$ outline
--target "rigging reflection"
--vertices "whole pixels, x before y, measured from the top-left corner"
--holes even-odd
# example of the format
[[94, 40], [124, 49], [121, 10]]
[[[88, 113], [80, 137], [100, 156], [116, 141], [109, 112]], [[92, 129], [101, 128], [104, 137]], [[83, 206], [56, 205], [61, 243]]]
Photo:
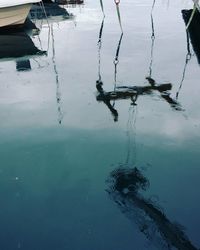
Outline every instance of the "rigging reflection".
[[114, 91], [104, 91], [102, 81], [97, 81], [96, 83], [96, 87], [98, 91], [98, 95], [96, 96], [96, 100], [100, 102], [104, 102], [108, 108], [111, 112], [114, 118], [114, 122], [118, 120], [118, 112], [111, 103], [111, 101], [121, 100], [126, 99], [131, 99], [131, 104], [133, 105], [137, 105], [136, 102], [139, 96], [146, 95], [152, 95], [154, 91], [158, 92], [160, 97], [168, 103], [174, 110], [179, 111], [183, 111], [182, 107], [181, 106], [176, 100], [171, 97], [169, 92], [172, 88], [172, 84], [170, 83], [160, 84], [156, 84], [155, 80], [151, 78], [147, 77], [146, 79], [148, 80], [149, 85], [143, 86], [117, 86]]
[[48, 26], [48, 50], [47, 48], [48, 53], [51, 53], [51, 58], [53, 67], [53, 71], [55, 75], [56, 92], [57, 114], [57, 119], [59, 124], [62, 124], [62, 121], [64, 116], [62, 110], [62, 95], [60, 85], [60, 80], [59, 73], [56, 61], [56, 43], [54, 33], [54, 28], [55, 28], [54, 24], [58, 24], [63, 21], [69, 20], [73, 20], [74, 19], [74, 15], [69, 13], [65, 8], [60, 6], [61, 3], [56, 1], [52, 2], [51, 0], [47, 0], [43, 2], [43, 8], [41, 8], [40, 4], [35, 4], [31, 10], [30, 13], [30, 17], [38, 26], [38, 21], [42, 29], [45, 24], [49, 25]]
[[[114, 63], [114, 86], [113, 90], [109, 91], [104, 90], [103, 85], [101, 74], [101, 57], [102, 37], [104, 22], [103, 18], [102, 24], [100, 28], [99, 34], [98, 51], [98, 79], [96, 82], [96, 87], [97, 91], [96, 100], [99, 102], [103, 102], [107, 107], [110, 111], [112, 115], [115, 122], [118, 121], [119, 113], [115, 106], [116, 101], [126, 99], [130, 99], [132, 105], [137, 105], [136, 101], [137, 101], [138, 97], [144, 95], [152, 95], [157, 92], [158, 96], [163, 100], [167, 102], [171, 107], [173, 109], [177, 111], [184, 111], [180, 104], [173, 97], [172, 99], [170, 91], [172, 88], [172, 84], [170, 83], [157, 84], [155, 80], [152, 77], [153, 54], [155, 39], [155, 33], [153, 17], [153, 12], [155, 4], [155, 0], [153, 0], [151, 11], [151, 27], [152, 31], [151, 38], [151, 49], [149, 70], [148, 77], [145, 78], [148, 82], [148, 85], [140, 86], [128, 86], [130, 85], [117, 86], [117, 68], [119, 64], [119, 54], [122, 42], [123, 36], [123, 31], [121, 34], [118, 43], [115, 56]], [[119, 3], [117, 3], [117, 11], [119, 19], [119, 23], [122, 31], [121, 19], [119, 9]]]
[[180, 92], [182, 88], [186, 73], [186, 70], [189, 62], [192, 56], [191, 53], [190, 46], [189, 35], [187, 30], [186, 29], [186, 33], [187, 47], [187, 54], [186, 54], [184, 66], [181, 80], [179, 86], [179, 87], [176, 93], [176, 100], [178, 100]]
[[[110, 91], [105, 91], [103, 87], [103, 83], [100, 72], [99, 77], [96, 83], [96, 88], [98, 93], [96, 97], [97, 101], [104, 103], [113, 115], [115, 121], [118, 121], [118, 112], [114, 105], [111, 102], [116, 100], [129, 99], [131, 100], [131, 105], [127, 125], [128, 147], [126, 161], [111, 172], [106, 182], [108, 186], [107, 190], [106, 190], [110, 197], [117, 205], [120, 209], [122, 213], [126, 215], [130, 220], [136, 223], [141, 233], [149, 240], [160, 249], [173, 249], [175, 248], [179, 250], [197, 250], [197, 249], [188, 238], [182, 226], [171, 221], [157, 203], [151, 199], [146, 198], [141, 191], [147, 190], [150, 184], [148, 178], [144, 176], [141, 170], [136, 167], [136, 142], [135, 137], [137, 109], [137, 100], [139, 96], [146, 95], [151, 95], [155, 92], [162, 99], [168, 103], [174, 110], [179, 111], [183, 110], [181, 106], [176, 100], [172, 98], [170, 92], [172, 88], [172, 83], [167, 83], [159, 84], [152, 78], [153, 53], [155, 37], [153, 18], [153, 9], [155, 4], [155, 0], [153, 2], [151, 13], [152, 34], [151, 39], [151, 54], [148, 78], [146, 77], [148, 84], [144, 86], [114, 86], [114, 90]], [[117, 49], [116, 55], [119, 54], [121, 39]], [[117, 81], [117, 71], [115, 67], [115, 84]], [[101, 60], [100, 53], [101, 46], [99, 49], [99, 65]], [[116, 65], [118, 64], [118, 57], [117, 55]], [[102, 34], [101, 29], [99, 34]]]
[[57, 107], [58, 119], [58, 123], [60, 124], [62, 123], [63, 115], [62, 109], [61, 106], [61, 94], [60, 85], [59, 74], [57, 68], [56, 62], [56, 58], [55, 41], [53, 29], [53, 24], [51, 24], [51, 29], [52, 45], [52, 59], [53, 67], [55, 75], [56, 87], [56, 97]]

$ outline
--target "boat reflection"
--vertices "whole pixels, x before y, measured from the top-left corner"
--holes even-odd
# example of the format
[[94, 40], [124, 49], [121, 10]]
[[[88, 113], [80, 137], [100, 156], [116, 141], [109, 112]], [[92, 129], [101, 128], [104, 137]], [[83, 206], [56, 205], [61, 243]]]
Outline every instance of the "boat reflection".
[[35, 46], [34, 42], [33, 41], [24, 29], [20, 30], [0, 31], [0, 60], [3, 61], [13, 60], [16, 61], [16, 69], [20, 71], [23, 70], [29, 70], [31, 69], [30, 60], [32, 58], [40, 56], [46, 55], [46, 51], [41, 50]]
[[195, 11], [193, 16], [192, 17], [191, 22], [190, 19], [193, 12], [192, 8], [191, 10], [182, 10], [182, 15], [186, 25], [187, 26], [189, 22], [188, 30], [189, 36], [195, 53], [199, 64], [200, 64], [200, 36], [199, 32], [200, 22], [200, 14], [198, 10]]
[[148, 189], [149, 185], [149, 181], [142, 173], [137, 167], [131, 168], [123, 166], [111, 172], [109, 179], [108, 178], [107, 182], [109, 186], [107, 191], [111, 199], [117, 204], [121, 211], [125, 215], [136, 223], [141, 233], [143, 233], [147, 239], [151, 240], [151, 242], [157, 245], [158, 249], [172, 249], [172, 247], [181, 250], [198, 250], [191, 242], [188, 238], [184, 231], [182, 226], [178, 224], [174, 223], [169, 220], [164, 212], [159, 207], [155, 202], [150, 199], [143, 198], [145, 197], [139, 192]]
[[42, 20], [47, 22], [48, 23], [55, 22], [59, 22], [63, 21], [67, 19], [73, 19], [74, 17], [74, 15], [69, 13], [65, 8], [60, 6], [56, 3], [51, 2], [53, 1], [47, 1], [49, 2], [44, 2], [42, 7], [40, 4], [34, 4], [31, 9], [30, 11], [29, 18], [32, 20]]
[[56, 3], [62, 5], [80, 5], [84, 4], [84, 0], [55, 0]]

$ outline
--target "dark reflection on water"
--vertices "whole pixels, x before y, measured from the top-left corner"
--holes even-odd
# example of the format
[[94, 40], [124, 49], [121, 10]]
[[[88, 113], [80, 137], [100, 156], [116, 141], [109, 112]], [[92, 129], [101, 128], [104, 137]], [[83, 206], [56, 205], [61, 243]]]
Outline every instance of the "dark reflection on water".
[[41, 6], [41, 4], [35, 4], [31, 9], [30, 14], [30, 18], [33, 19], [44, 19], [48, 18], [49, 19], [53, 19], [54, 17], [58, 18], [59, 17], [62, 19], [70, 19], [74, 16], [72, 15], [70, 15], [66, 9], [53, 2], [47, 3], [44, 2], [44, 4], [45, 12], [44, 10]]
[[131, 99], [131, 104], [134, 105], [138, 105], [136, 104], [137, 98], [141, 95], [151, 95], [153, 91], [157, 91], [160, 93], [160, 97], [166, 101], [172, 108], [178, 111], [183, 111], [183, 110], [180, 105], [175, 99], [171, 98], [169, 93], [167, 91], [172, 89], [172, 84], [168, 83], [164, 84], [156, 84], [155, 80], [151, 78], [147, 78], [148, 81], [150, 85], [144, 86], [143, 87], [139, 86], [120, 86], [116, 87], [114, 91], [107, 92], [102, 88], [103, 84], [101, 81], [97, 81], [96, 87], [99, 93], [96, 98], [98, 102], [104, 102], [108, 108], [111, 112], [114, 118], [114, 122], [118, 120], [118, 113], [117, 111], [111, 103], [111, 101], [113, 101], [125, 99]]
[[[188, 30], [191, 41], [192, 44], [196, 55], [198, 60], [199, 65], [200, 63], [200, 36], [199, 32], [200, 20], [200, 15], [198, 10], [196, 10], [192, 19], [189, 25]], [[189, 21], [193, 10], [192, 9], [190, 10], [182, 10], [182, 15], [184, 20], [186, 24], [187, 25]]]
[[29, 35], [24, 31], [17, 32], [15, 31], [11, 32], [7, 31], [8, 32], [3, 31], [5, 32], [0, 32], [0, 59], [7, 59], [12, 58], [27, 57], [37, 55], [35, 56], [44, 55], [46, 51], [42, 51], [37, 48], [34, 44]]
[[158, 204], [154, 203], [152, 200], [144, 198], [139, 192], [141, 190], [145, 190], [149, 187], [149, 182], [147, 178], [142, 175], [141, 171], [137, 168], [127, 168], [121, 165], [121, 168], [114, 170], [110, 175], [109, 180], [108, 178], [109, 187], [107, 191], [112, 199], [116, 202], [122, 212], [130, 219], [134, 221], [137, 225], [141, 233], [142, 233], [150, 240], [154, 243], [160, 245], [160, 250], [165, 248], [170, 249], [173, 247], [180, 250], [193, 250], [197, 249], [190, 241], [183, 230], [181, 225], [171, 222], [167, 217], [163, 211], [159, 209]]

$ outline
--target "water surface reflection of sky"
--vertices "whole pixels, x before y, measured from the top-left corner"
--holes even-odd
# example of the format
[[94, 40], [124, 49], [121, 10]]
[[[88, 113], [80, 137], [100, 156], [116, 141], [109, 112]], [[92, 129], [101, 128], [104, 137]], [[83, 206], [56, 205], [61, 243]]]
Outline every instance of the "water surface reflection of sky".
[[[150, 184], [149, 188], [141, 193], [145, 200], [151, 199], [158, 209], [164, 212], [169, 221], [176, 222], [185, 228], [184, 232], [195, 247], [199, 248], [200, 209], [198, 200], [200, 187], [199, 180], [200, 173], [199, 166], [199, 138], [200, 132], [199, 93], [200, 89], [199, 80], [200, 69], [194, 53], [188, 63], [178, 100], [183, 110], [177, 112], [163, 99], [158, 91], [148, 95], [140, 95], [136, 102], [138, 106], [133, 106], [130, 99], [115, 101], [114, 107], [118, 112], [118, 122], [114, 122], [112, 114], [105, 104], [96, 100], [97, 91], [96, 84], [98, 77], [98, 46], [99, 32], [103, 16], [101, 12], [99, 1], [87, 0], [83, 6], [69, 7], [68, 11], [74, 14], [75, 18], [59, 22], [50, 23], [51, 33], [48, 41], [49, 30], [48, 25], [44, 24], [40, 34], [31, 37], [36, 47], [43, 51], [47, 51], [47, 55], [30, 57], [31, 71], [16, 71], [16, 59], [1, 60], [0, 65], [0, 187], [1, 210], [0, 243], [2, 249], [75, 250], [93, 249], [97, 250], [165, 249], [164, 239], [153, 237], [149, 240], [138, 226], [131, 212], [125, 216], [105, 191], [108, 187], [106, 182], [112, 171], [121, 166], [131, 167], [136, 166], [148, 180]], [[152, 76], [158, 84], [171, 83], [170, 97], [175, 100], [182, 78], [187, 50], [185, 26], [180, 10], [193, 7], [190, 1], [157, 1], [153, 11], [155, 34], [152, 67]], [[120, 2], [120, 10], [124, 34], [119, 53], [119, 62], [117, 66], [117, 85], [136, 86], [146, 86], [151, 58], [151, 11], [152, 1], [130, 1], [126, 0]], [[114, 60], [121, 33], [113, 0], [104, 2], [105, 18], [102, 36], [101, 57], [101, 78], [105, 92], [114, 90]], [[127, 154], [130, 158], [127, 166]]]

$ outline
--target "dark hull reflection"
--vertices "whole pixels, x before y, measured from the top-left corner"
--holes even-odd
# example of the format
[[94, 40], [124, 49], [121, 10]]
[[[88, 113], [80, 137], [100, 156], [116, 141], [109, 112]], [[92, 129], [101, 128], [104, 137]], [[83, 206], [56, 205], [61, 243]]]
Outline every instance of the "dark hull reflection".
[[64, 8], [55, 3], [50, 2], [52, 3], [46, 2], [48, 3], [44, 3], [45, 12], [44, 9], [38, 4], [36, 4], [32, 6], [31, 10], [29, 15], [31, 19], [47, 19], [48, 17], [48, 20], [52, 18], [56, 18], [60, 17], [61, 20], [59, 20], [60, 22], [63, 18], [63, 20], [68, 19], [72, 19], [73, 17], [73, 15], [68, 13], [68, 11]]
[[[199, 65], [200, 63], [200, 34], [199, 30], [200, 24], [200, 14], [198, 10], [196, 10], [192, 19], [192, 20], [189, 25], [188, 30], [189, 31], [189, 35], [193, 48], [198, 60]], [[182, 10], [182, 15], [186, 25], [187, 25], [190, 19], [192, 12], [192, 10]]]
[[116, 202], [122, 212], [129, 218], [135, 222], [138, 226], [140, 231], [145, 235], [147, 239], [151, 240], [155, 244], [159, 244], [159, 249], [165, 248], [170, 249], [175, 248], [179, 250], [197, 250], [197, 248], [193, 246], [181, 227], [181, 226], [171, 222], [164, 213], [152, 200], [146, 199], [139, 193], [139, 190], [146, 190], [149, 186], [149, 182], [147, 178], [143, 176], [141, 172], [136, 168], [119, 168], [112, 172], [108, 181], [109, 185], [109, 189], [107, 191], [112, 199]]
[[7, 33], [8, 32], [2, 33], [0, 33], [0, 59], [17, 58], [21, 57], [37, 55], [41, 55], [45, 54], [45, 52], [38, 49], [34, 44], [32, 40], [26, 33], [26, 32], [21, 31], [19, 32], [13, 32], [15, 31]]
[[61, 4], [66, 5], [64, 4], [68, 5], [67, 4], [73, 5], [77, 5], [84, 4], [84, 0], [56, 0], [55, 2], [59, 4]]
[[[69, 4], [83, 4], [84, 2], [84, 0], [55, 0], [55, 3], [62, 5]], [[52, 0], [43, 0], [43, 3], [48, 3], [53, 4]]]

